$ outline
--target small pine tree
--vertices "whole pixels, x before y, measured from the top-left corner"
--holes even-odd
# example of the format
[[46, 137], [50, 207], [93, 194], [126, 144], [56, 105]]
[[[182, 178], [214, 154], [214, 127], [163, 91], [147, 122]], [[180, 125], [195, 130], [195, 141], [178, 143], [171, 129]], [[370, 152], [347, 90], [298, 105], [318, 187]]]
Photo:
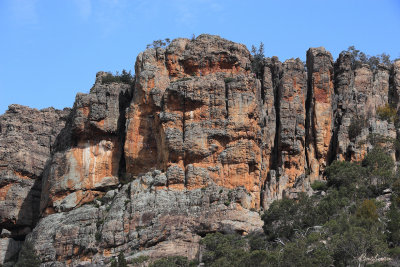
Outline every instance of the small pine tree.
[[19, 267], [39, 267], [41, 262], [37, 255], [35, 253], [33, 246], [30, 242], [25, 242], [19, 254], [19, 256], [17, 264], [14, 266]]
[[118, 267], [127, 267], [127, 262], [124, 256], [123, 252], [120, 252], [118, 256]]
[[264, 45], [261, 41], [260, 43], [260, 45], [257, 50], [256, 46], [252, 45], [251, 53], [253, 57], [251, 64], [251, 68], [253, 73], [255, 73], [257, 78], [261, 78], [263, 73], [263, 69], [264, 63], [263, 64], [264, 56]]

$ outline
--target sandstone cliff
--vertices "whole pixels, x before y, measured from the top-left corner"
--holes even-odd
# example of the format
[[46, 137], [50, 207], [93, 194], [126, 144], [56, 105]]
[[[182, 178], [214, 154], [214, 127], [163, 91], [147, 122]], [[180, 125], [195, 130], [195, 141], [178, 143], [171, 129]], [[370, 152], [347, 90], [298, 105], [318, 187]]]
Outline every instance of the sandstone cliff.
[[[176, 38], [167, 48], [148, 49], [137, 56], [134, 84], [114, 83], [106, 84], [102, 82], [105, 73], [99, 72], [90, 94], [78, 94], [72, 110], [57, 111], [52, 109], [38, 111], [14, 105], [0, 119], [0, 223], [3, 261], [9, 259], [20, 245], [17, 241], [25, 238], [32, 243], [44, 266], [59, 266], [95, 263], [106, 264], [122, 250], [128, 257], [183, 255], [193, 260], [202, 252], [198, 241], [207, 233], [218, 232], [245, 234], [261, 230], [262, 224], [259, 213], [274, 200], [286, 196], [295, 198], [298, 192], [312, 193], [310, 185], [314, 180], [324, 179], [324, 169], [335, 159], [359, 161], [374, 144], [371, 135], [396, 139], [397, 131], [393, 122], [379, 119], [377, 109], [389, 103], [398, 107], [400, 87], [400, 64], [398, 60], [390, 69], [383, 65], [374, 70], [365, 65], [353, 68], [350, 55], [342, 53], [335, 63], [330, 53], [321, 47], [308, 49], [306, 66], [300, 59], [291, 59], [281, 62], [276, 57], [264, 59], [261, 80], [250, 71], [252, 57], [245, 46], [212, 35], [201, 35], [194, 40]], [[357, 133], [348, 135], [353, 118], [362, 116], [365, 122]], [[389, 148], [395, 159], [395, 148]]]

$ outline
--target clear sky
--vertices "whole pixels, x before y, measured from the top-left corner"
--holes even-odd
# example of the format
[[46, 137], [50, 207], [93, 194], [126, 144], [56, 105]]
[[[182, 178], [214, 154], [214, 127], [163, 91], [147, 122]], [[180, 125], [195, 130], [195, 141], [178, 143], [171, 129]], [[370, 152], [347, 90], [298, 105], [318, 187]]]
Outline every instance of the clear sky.
[[276, 55], [282, 60], [293, 57], [305, 58], [306, 50], [310, 47], [325, 46], [335, 59], [341, 51], [352, 45], [370, 55], [386, 52], [394, 58], [400, 57], [400, 0], [291, 0], [267, 0], [261, 1], [239, 0], [0, 0], [0, 114], [4, 113], [8, 105], [16, 103], [37, 108], [53, 107], [60, 108], [72, 106], [77, 92], [88, 92], [94, 82], [96, 71], [133, 70], [136, 56], [151, 42], [158, 39], [184, 37], [190, 38], [193, 34], [210, 33], [247, 45], [264, 43], [266, 56]]

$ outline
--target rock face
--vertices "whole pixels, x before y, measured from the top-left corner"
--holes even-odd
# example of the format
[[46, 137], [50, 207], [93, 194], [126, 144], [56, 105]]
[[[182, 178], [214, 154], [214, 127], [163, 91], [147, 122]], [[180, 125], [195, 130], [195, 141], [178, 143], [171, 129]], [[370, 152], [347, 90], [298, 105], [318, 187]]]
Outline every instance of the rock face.
[[119, 184], [119, 176], [125, 125], [125, 109], [130, 98], [131, 90], [131, 85], [114, 83], [103, 85], [101, 81], [105, 73], [97, 73], [96, 82], [89, 94], [78, 94], [73, 108], [64, 130], [58, 137], [52, 158], [44, 175], [43, 188], [41, 202], [41, 208], [45, 214], [50, 214], [56, 211], [65, 211], [91, 201], [96, 197], [104, 194], [105, 188]]
[[166, 173], [167, 180], [165, 185], [171, 188], [181, 189], [185, 188], [192, 189], [200, 188], [215, 184], [232, 189], [243, 185], [252, 196], [251, 207], [259, 208], [261, 157], [261, 151], [259, 147], [261, 130], [259, 125], [261, 92], [260, 83], [248, 69], [250, 58], [248, 50], [242, 45], [208, 35], [203, 35], [192, 41], [181, 39], [175, 40], [165, 49], [149, 49], [139, 55], [136, 64], [137, 77], [134, 96], [130, 106], [127, 118], [127, 135], [125, 144], [126, 174], [132, 176], [154, 169], [160, 170]]
[[[272, 201], [286, 196], [296, 198], [299, 192], [311, 193], [310, 184], [315, 180], [324, 178], [324, 169], [335, 159], [359, 161], [376, 143], [385, 143], [395, 159], [396, 151], [388, 144], [398, 136], [393, 122], [380, 119], [378, 109], [388, 104], [399, 107], [400, 85], [400, 61], [394, 63], [392, 69], [382, 65], [373, 70], [368, 65], [354, 66], [350, 55], [343, 53], [334, 64], [331, 54], [323, 48], [310, 48], [307, 53], [307, 65], [299, 59], [289, 59], [282, 63], [275, 57], [264, 59], [262, 75], [258, 77], [251, 72], [252, 57], [245, 46], [212, 35], [201, 35], [194, 40], [176, 39], [166, 48], [148, 49], [138, 55], [135, 67], [136, 76], [133, 84], [115, 83], [103, 84], [106, 73], [99, 72], [90, 94], [78, 94], [72, 111], [43, 110], [27, 120], [27, 124], [5, 123], [25, 109], [15, 105], [0, 119], [1, 133], [0, 153], [1, 183], [0, 200], [7, 204], [0, 206], [1, 227], [12, 230], [3, 231], [1, 241], [10, 248], [0, 253], [3, 260], [20, 248], [20, 242], [12, 239], [16, 228], [22, 240], [34, 224], [40, 213], [42, 217], [26, 239], [32, 243], [44, 266], [75, 266], [92, 263], [107, 265], [112, 257], [123, 251], [128, 259], [146, 255], [152, 258], [181, 254], [191, 259], [201, 257], [200, 239], [209, 232], [246, 233], [263, 230], [259, 212], [268, 207]], [[33, 127], [29, 135], [23, 131], [16, 134], [11, 131], [14, 127]], [[28, 144], [32, 140], [43, 142], [42, 150]], [[36, 209], [24, 210], [24, 204], [34, 205]], [[43, 177], [43, 186], [34, 184]], [[18, 217], [10, 207], [18, 207]], [[354, 131], [355, 119], [358, 123], [358, 131]]]
[[18, 105], [10, 105], [6, 113], [0, 117], [0, 226], [1, 236], [0, 263], [7, 259], [12, 257], [18, 250], [20, 246], [18, 242], [24, 238], [26, 234], [30, 232], [39, 217], [39, 206], [41, 190], [41, 184], [42, 174], [47, 161], [50, 157], [50, 150], [57, 136], [65, 124], [66, 118], [70, 111], [69, 109], [59, 110], [52, 108], [38, 110]]

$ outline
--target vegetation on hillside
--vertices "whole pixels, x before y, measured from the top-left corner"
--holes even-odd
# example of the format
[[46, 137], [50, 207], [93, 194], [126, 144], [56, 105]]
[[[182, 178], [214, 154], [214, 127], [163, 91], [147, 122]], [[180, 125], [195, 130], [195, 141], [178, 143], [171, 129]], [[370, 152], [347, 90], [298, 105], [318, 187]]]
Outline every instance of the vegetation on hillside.
[[[334, 161], [326, 170], [327, 180], [313, 184], [314, 190], [324, 190], [325, 194], [315, 194], [310, 197], [301, 193], [298, 199], [282, 199], [274, 202], [262, 217], [265, 223], [263, 233], [252, 233], [245, 237], [233, 234], [226, 235], [219, 233], [209, 234], [202, 239], [201, 243], [204, 248], [202, 260], [206, 266], [212, 267], [217, 266], [297, 266], [399, 266], [400, 262], [400, 178], [394, 171], [394, 161], [385, 151], [378, 147], [368, 153], [362, 162], [355, 163]], [[152, 265], [155, 266], [190, 266], [188, 260], [180, 259], [179, 264], [175, 260], [162, 259], [158, 261], [168, 262], [168, 265]], [[387, 203], [379, 201], [387, 189], [391, 190], [391, 204], [388, 209]]]

